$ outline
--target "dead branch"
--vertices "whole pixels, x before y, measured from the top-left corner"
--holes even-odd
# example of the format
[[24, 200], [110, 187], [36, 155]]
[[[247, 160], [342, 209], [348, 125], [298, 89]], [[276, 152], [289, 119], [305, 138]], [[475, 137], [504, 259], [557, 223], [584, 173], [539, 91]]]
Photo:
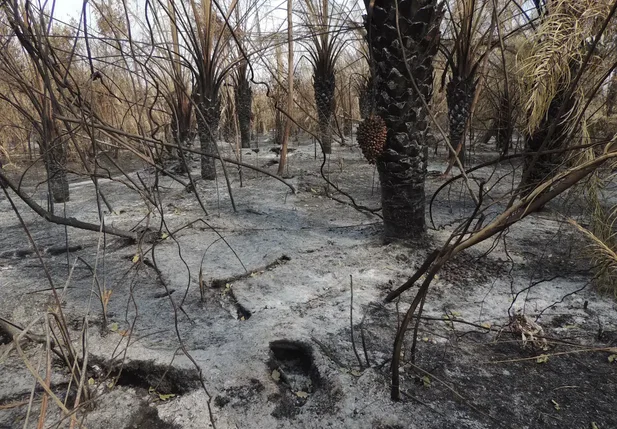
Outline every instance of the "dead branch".
[[136, 242], [139, 238], [139, 234], [133, 232], [122, 230], [104, 225], [99, 225], [82, 221], [71, 217], [68, 218], [55, 215], [46, 210], [38, 204], [18, 187], [13, 181], [8, 178], [2, 170], [0, 170], [0, 180], [4, 181], [15, 193], [18, 197], [40, 216], [49, 222], [56, 224], [69, 226], [75, 228], [97, 232], [101, 231], [107, 234], [130, 239]]

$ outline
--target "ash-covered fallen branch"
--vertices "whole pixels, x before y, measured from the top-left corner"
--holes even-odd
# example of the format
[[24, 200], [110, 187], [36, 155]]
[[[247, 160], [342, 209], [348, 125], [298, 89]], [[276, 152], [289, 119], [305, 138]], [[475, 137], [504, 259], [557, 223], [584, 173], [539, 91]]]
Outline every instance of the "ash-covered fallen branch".
[[213, 279], [211, 283], [211, 288], [222, 288], [229, 284], [248, 278], [257, 273], [261, 273], [270, 270], [291, 260], [291, 258], [285, 255], [283, 255], [274, 261], [270, 263], [265, 266], [254, 269], [246, 272], [242, 274], [226, 278], [220, 279]]
[[[48, 254], [54, 256], [60, 255], [66, 252], [69, 253], [78, 251], [84, 249], [80, 244], [75, 246], [63, 247], [59, 246], [57, 247], [53, 247], [41, 248], [40, 252], [44, 254]], [[18, 249], [16, 250], [8, 251], [0, 253], [0, 258], [21, 258], [25, 257], [34, 253], [34, 249]]]
[[46, 220], [52, 223], [63, 225], [85, 230], [93, 231], [97, 233], [101, 231], [106, 234], [130, 239], [136, 241], [139, 239], [140, 234], [115, 228], [105, 225], [100, 225], [82, 221], [75, 218], [58, 216], [51, 213], [42, 207], [20, 189], [13, 181], [8, 178], [2, 170], [0, 170], [0, 179], [25, 203], [40, 216]]

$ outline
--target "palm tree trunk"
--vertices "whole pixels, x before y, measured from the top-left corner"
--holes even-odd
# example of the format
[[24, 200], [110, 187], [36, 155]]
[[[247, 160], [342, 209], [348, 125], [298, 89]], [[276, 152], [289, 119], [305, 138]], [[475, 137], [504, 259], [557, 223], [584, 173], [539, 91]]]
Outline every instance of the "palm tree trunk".
[[448, 113], [450, 141], [453, 148], [457, 150], [459, 159], [462, 165], [465, 165], [465, 153], [464, 136], [469, 118], [471, 107], [475, 94], [475, 84], [473, 76], [466, 79], [456, 76], [446, 85], [446, 94], [448, 109]]
[[[198, 111], [196, 117], [197, 118], [198, 132], [200, 141], [201, 151], [207, 154], [217, 155], [216, 138], [219, 124], [221, 107], [219, 100], [213, 97], [213, 102], [208, 100], [202, 101], [198, 104]], [[214, 180], [216, 177], [215, 159], [204, 155], [201, 155], [201, 177], [205, 180]]]
[[252, 92], [248, 80], [244, 79], [239, 79], [235, 93], [237, 114], [240, 131], [241, 141], [242, 148], [249, 148], [251, 139], [250, 128], [251, 109], [252, 99]]
[[433, 84], [433, 58], [437, 52], [440, 34], [439, 30], [442, 14], [441, 8], [437, 6], [437, 0], [375, 0], [373, 8], [366, 2], [368, 14], [366, 25], [372, 57], [376, 99], [376, 113], [384, 119], [388, 130], [385, 150], [377, 162], [381, 183], [383, 216], [386, 240], [415, 238], [423, 234], [425, 227], [425, 183], [428, 149], [426, 137], [429, 129], [427, 104], [431, 99]]
[[322, 147], [323, 152], [326, 154], [331, 154], [332, 150], [332, 117], [328, 118], [324, 117], [325, 118], [320, 118], [319, 123], [319, 135]]
[[330, 154], [332, 147], [332, 126], [334, 110], [335, 80], [334, 74], [329, 74], [325, 76], [320, 75], [319, 71], [315, 69], [314, 78], [314, 88], [315, 98], [318, 116], [319, 128], [319, 136], [324, 154]]
[[514, 111], [510, 97], [509, 92], [507, 91], [500, 95], [498, 113], [496, 120], [496, 148], [500, 151], [502, 155], [507, 155], [508, 152], [512, 143], [512, 139], [514, 130]]
[[[527, 155], [524, 159], [523, 172], [521, 181], [519, 188], [522, 197], [529, 195], [537, 186], [555, 174], [563, 159], [563, 154], [559, 153], [554, 153], [539, 155], [534, 155], [534, 152], [543, 152], [558, 149], [566, 148], [567, 144], [566, 138], [568, 133], [568, 116], [577, 100], [573, 97], [564, 101], [565, 89], [554, 98], [550, 105], [547, 113], [537, 130], [532, 134], [528, 134], [525, 139]], [[548, 141], [546, 141], [550, 127], [554, 122], [557, 126]], [[559, 112], [563, 103], [567, 103], [564, 111], [566, 112], [563, 117], [558, 117]]]

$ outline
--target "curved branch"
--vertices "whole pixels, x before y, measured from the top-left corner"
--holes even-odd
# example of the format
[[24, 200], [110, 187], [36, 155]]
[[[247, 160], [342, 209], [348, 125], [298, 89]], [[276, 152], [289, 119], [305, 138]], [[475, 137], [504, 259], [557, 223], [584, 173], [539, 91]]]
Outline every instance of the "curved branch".
[[106, 225], [102, 225], [85, 222], [71, 217], [67, 218], [55, 215], [47, 211], [21, 190], [19, 189], [17, 185], [6, 176], [4, 172], [0, 169], [0, 181], [3, 182], [17, 194], [21, 200], [40, 216], [49, 222], [56, 224], [68, 226], [80, 229], [97, 232], [101, 232], [111, 235], [130, 239], [136, 241], [139, 237], [139, 233], [117, 229]]

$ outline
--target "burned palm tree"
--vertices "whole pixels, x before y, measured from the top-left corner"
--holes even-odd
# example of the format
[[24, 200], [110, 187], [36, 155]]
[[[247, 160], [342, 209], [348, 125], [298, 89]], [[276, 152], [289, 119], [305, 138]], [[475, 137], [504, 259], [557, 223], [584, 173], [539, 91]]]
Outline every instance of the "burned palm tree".
[[341, 38], [341, 31], [342, 24], [339, 19], [335, 19], [329, 9], [329, 0], [305, 0], [306, 9], [303, 15], [305, 25], [309, 33], [309, 40], [306, 44], [313, 68], [313, 86], [319, 126], [319, 135], [322, 149], [325, 154], [330, 154], [332, 149], [332, 133], [333, 117], [335, 110], [335, 92], [336, 82], [335, 71], [336, 63], [344, 44]]
[[446, 75], [450, 70], [450, 78], [446, 86], [446, 97], [448, 109], [449, 136], [451, 145], [456, 151], [460, 161], [464, 164], [465, 153], [464, 136], [469, 119], [478, 81], [478, 69], [490, 47], [482, 54], [477, 51], [487, 45], [487, 39], [492, 30], [492, 24], [488, 31], [484, 30], [483, 34], [478, 36], [479, 26], [482, 22], [485, 14], [487, 2], [481, 2], [481, 6], [477, 0], [456, 0], [453, 8], [449, 9], [451, 18], [449, 27], [453, 37], [452, 43], [442, 43], [441, 49], [446, 59], [446, 65], [442, 78], [442, 86], [445, 81]]
[[438, 50], [442, 10], [437, 0], [365, 0], [367, 15], [365, 22], [371, 57], [371, 66], [376, 92], [376, 114], [385, 122], [387, 137], [384, 152], [378, 157], [377, 164], [381, 183], [384, 226], [386, 239], [402, 239], [418, 237], [425, 231], [425, 180], [428, 149], [426, 139], [429, 128], [427, 103], [431, 100], [433, 85], [433, 59]]
[[497, 111], [495, 119], [495, 143], [496, 147], [503, 155], [507, 154], [512, 143], [512, 137], [514, 132], [515, 118], [515, 108], [516, 102], [512, 93], [509, 89], [499, 90], [497, 104]]
[[511, 82], [506, 70], [499, 70], [500, 78], [502, 73], [504, 77], [503, 82], [496, 82], [492, 85], [499, 87], [494, 91], [489, 91], [491, 96], [487, 97], [488, 107], [490, 111], [488, 118], [489, 125], [480, 141], [484, 144], [488, 144], [491, 138], [495, 137], [495, 147], [502, 155], [506, 156], [512, 145], [512, 141], [519, 108], [519, 95], [515, 86], [508, 83]]
[[252, 92], [248, 76], [248, 63], [245, 60], [236, 67], [234, 75], [235, 85], [234, 91], [236, 111], [238, 121], [241, 140], [241, 144], [243, 148], [249, 148], [251, 139], [251, 124], [252, 102]]
[[[198, 39], [195, 45], [196, 66], [195, 85], [193, 89], [193, 99], [197, 107], [196, 115], [197, 127], [200, 143], [201, 151], [207, 154], [217, 154], [216, 139], [221, 113], [221, 102], [219, 96], [219, 91], [223, 83], [224, 77], [221, 72], [221, 52], [223, 48], [220, 43], [222, 27], [210, 0], [206, 0], [201, 3], [201, 11], [192, 2], [197, 26], [196, 36]], [[215, 158], [201, 155], [201, 177], [206, 180], [214, 180], [216, 176]]]
[[[196, 107], [195, 115], [200, 143], [201, 157], [201, 177], [206, 180], [214, 180], [216, 176], [215, 158], [207, 155], [218, 155], [216, 141], [217, 133], [221, 116], [221, 107], [220, 90], [228, 74], [235, 64], [234, 59], [230, 57], [229, 49], [232, 41], [232, 32], [228, 27], [225, 20], [218, 15], [214, 3], [210, 0], [199, 2], [192, 0], [186, 6], [177, 0], [159, 1], [159, 7], [172, 18], [182, 37], [184, 47], [191, 57], [191, 65], [185, 62], [184, 66], [189, 68], [193, 76], [192, 101]], [[231, 7], [229, 14], [238, 3], [234, 2]]]
[[522, 196], [528, 195], [536, 186], [554, 175], [563, 161], [563, 154], [558, 151], [566, 149], [579, 124], [578, 115], [583, 103], [578, 102], [584, 97], [584, 89], [580, 77], [592, 69], [591, 55], [595, 45], [593, 39], [599, 27], [609, 17], [610, 5], [608, 0], [588, 0], [576, 2], [559, 0], [549, 3], [549, 7], [542, 8], [543, 19], [530, 46], [525, 48], [526, 57], [522, 58], [521, 79], [524, 94], [527, 126], [525, 138], [527, 156], [524, 161], [524, 166], [519, 191]]
[[171, 47], [166, 49], [166, 55], [170, 66], [171, 76], [171, 84], [165, 97], [171, 116], [171, 127], [172, 139], [178, 148], [177, 157], [180, 161], [180, 173], [186, 170], [185, 160], [181, 153], [183, 146], [187, 145], [191, 138], [193, 121], [192, 122], [193, 107], [187, 82], [187, 78], [182, 67], [182, 63], [183, 59], [180, 53], [180, 48], [179, 31], [176, 12], [171, 3], [168, 11], [171, 34]]

